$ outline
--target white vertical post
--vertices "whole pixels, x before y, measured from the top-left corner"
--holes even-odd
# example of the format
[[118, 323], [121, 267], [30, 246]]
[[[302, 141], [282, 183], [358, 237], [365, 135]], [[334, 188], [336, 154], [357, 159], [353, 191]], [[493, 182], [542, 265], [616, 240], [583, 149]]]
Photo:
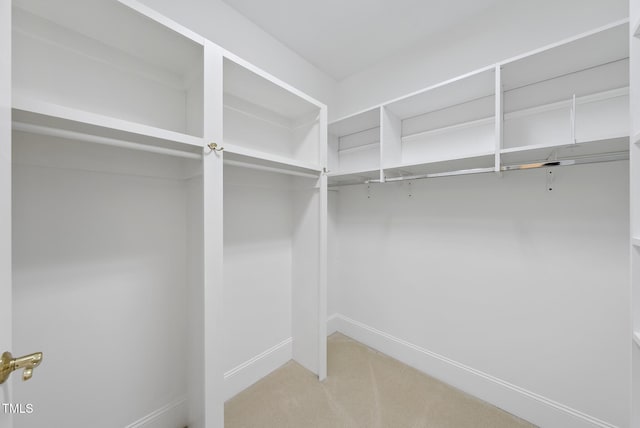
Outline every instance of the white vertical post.
[[224, 410], [223, 345], [223, 321], [222, 317], [223, 300], [223, 152], [211, 151], [205, 144], [213, 142], [223, 145], [223, 56], [221, 51], [216, 45], [205, 41], [204, 74], [204, 154], [203, 158], [204, 238], [203, 258], [204, 266], [203, 297], [204, 307], [204, 358], [203, 365], [204, 393], [204, 409], [205, 427], [210, 428], [222, 428], [224, 424]]
[[393, 166], [401, 165], [402, 159], [402, 121], [388, 108], [383, 105], [380, 109], [380, 122], [381, 130], [380, 134], [381, 160], [381, 182], [384, 182], [384, 169]]
[[[12, 163], [11, 140], [11, 0], [0, 0], [0, 297], [0, 353], [12, 350], [12, 319], [11, 226], [11, 171]], [[11, 382], [5, 382], [0, 388], [0, 403], [11, 403]], [[13, 421], [11, 415], [0, 411], [0, 428], [13, 428]]]
[[387, 124], [385, 122], [385, 107], [381, 106], [379, 109], [380, 121], [380, 140], [379, 151], [380, 155], [379, 170], [379, 177], [380, 183], [385, 183], [385, 172], [386, 162], [388, 162], [388, 158], [387, 151], [384, 144], [389, 144], [386, 138], [385, 134], [387, 128]]
[[[328, 215], [328, 184], [327, 173], [320, 174], [319, 184], [320, 188], [319, 243], [319, 268], [318, 301], [319, 320], [318, 333], [319, 346], [318, 347], [318, 377], [321, 382], [327, 377], [327, 303], [328, 245], [328, 231], [327, 227]], [[327, 106], [322, 106], [320, 116], [320, 126], [321, 132], [319, 144], [321, 151], [321, 158], [326, 171], [328, 167], [327, 149], [328, 143], [328, 115]]]
[[319, 178], [320, 194], [320, 214], [319, 218], [320, 222], [319, 229], [320, 236], [319, 241], [320, 248], [319, 253], [318, 307], [319, 315], [318, 338], [319, 342], [318, 351], [318, 375], [319, 381], [325, 380], [327, 373], [327, 301], [328, 247], [328, 230], [327, 226], [328, 208], [328, 198], [327, 175], [323, 173]]
[[497, 65], [495, 68], [495, 164], [494, 168], [495, 172], [500, 172], [501, 162], [501, 151], [503, 147], [503, 123], [504, 115], [502, 82], [501, 71], [501, 66]]
[[570, 116], [571, 136], [571, 144], [575, 144], [576, 142], [576, 96], [577, 95], [573, 94], [572, 101]]

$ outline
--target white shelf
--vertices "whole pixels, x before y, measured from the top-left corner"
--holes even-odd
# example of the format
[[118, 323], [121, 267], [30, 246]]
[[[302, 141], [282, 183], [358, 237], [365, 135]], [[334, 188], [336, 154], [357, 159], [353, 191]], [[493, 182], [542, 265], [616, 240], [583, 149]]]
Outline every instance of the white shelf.
[[628, 23], [620, 23], [603, 29], [571, 41], [550, 46], [532, 54], [525, 55], [502, 64], [504, 90], [509, 91], [519, 87], [565, 75], [628, 58], [629, 50]]
[[640, 332], [634, 332], [633, 335], [634, 343], [635, 341], [636, 345], [640, 347]]
[[277, 170], [299, 172], [304, 174], [319, 175], [322, 169], [318, 164], [314, 164], [292, 160], [286, 157], [274, 155], [233, 145], [224, 144], [224, 159], [232, 161], [259, 166], [263, 166]]
[[414, 95], [408, 96], [390, 103], [386, 107], [396, 116], [402, 120], [433, 112], [494, 95], [495, 85], [494, 68], [482, 70], [468, 76], [428, 88]]
[[[232, 59], [225, 57], [223, 67], [224, 95], [224, 145], [236, 153], [258, 158], [262, 158], [311, 169], [317, 169], [320, 162], [322, 150], [321, 139], [322, 104], [303, 96], [284, 86], [276, 79], [255, 69], [250, 69]], [[269, 152], [274, 156], [266, 156]]]
[[21, 97], [13, 97], [13, 121], [16, 122], [41, 126], [109, 138], [119, 139], [137, 143], [186, 150], [199, 153], [203, 146], [203, 139], [176, 132], [131, 122], [106, 116], [27, 98]]
[[336, 136], [340, 137], [355, 134], [370, 129], [380, 127], [380, 108], [375, 108], [362, 113], [332, 122], [329, 125], [329, 133]]
[[361, 171], [371, 171], [379, 169], [381, 152], [381, 115], [380, 108], [375, 108], [334, 122], [329, 125], [328, 136], [328, 169], [336, 174], [345, 175]]
[[13, 94], [71, 108], [195, 136], [203, 136], [203, 45], [168, 28], [116, 1], [98, 1], [66, 0], [63, 9], [53, 2], [18, 0], [14, 2], [13, 39]]
[[[558, 160], [615, 153], [629, 152], [629, 138], [625, 136], [613, 136], [599, 140], [579, 142], [575, 144], [547, 145], [536, 145], [511, 148], [501, 150], [501, 163], [504, 165], [524, 163], [546, 161], [553, 158]], [[552, 156], [555, 151], [555, 158]]]
[[334, 173], [329, 172], [328, 177], [328, 181], [330, 185], [338, 185], [357, 184], [361, 184], [368, 180], [376, 180], [380, 178], [380, 170], [376, 169], [374, 170], [367, 170], [353, 171]]
[[495, 152], [482, 152], [464, 156], [434, 159], [428, 162], [424, 162], [398, 165], [393, 165], [384, 169], [385, 176], [389, 177], [393, 177], [431, 173], [438, 173], [479, 168], [489, 168], [495, 166]]

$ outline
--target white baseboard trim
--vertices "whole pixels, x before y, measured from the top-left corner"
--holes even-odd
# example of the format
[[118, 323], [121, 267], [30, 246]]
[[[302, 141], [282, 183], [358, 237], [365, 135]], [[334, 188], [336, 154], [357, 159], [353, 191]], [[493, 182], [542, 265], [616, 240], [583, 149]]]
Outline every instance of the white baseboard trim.
[[583, 428], [588, 427], [616, 428], [616, 426], [495, 377], [408, 342], [339, 314], [335, 314], [328, 318], [328, 331], [336, 330], [364, 344], [453, 386], [535, 424], [542, 427]]
[[292, 347], [292, 337], [287, 339], [230, 370], [224, 374], [224, 397], [225, 401], [231, 398], [292, 359], [293, 352]]
[[152, 412], [151, 413], [128, 425], [124, 428], [147, 428], [151, 427], [155, 428], [176, 427], [184, 425], [184, 424], [187, 419], [187, 397], [181, 397]]

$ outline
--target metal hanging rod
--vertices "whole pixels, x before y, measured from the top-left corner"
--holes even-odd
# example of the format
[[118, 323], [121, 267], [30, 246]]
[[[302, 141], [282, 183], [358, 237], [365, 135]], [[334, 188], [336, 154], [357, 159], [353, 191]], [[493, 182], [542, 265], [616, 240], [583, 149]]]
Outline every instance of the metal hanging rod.
[[[504, 172], [520, 170], [525, 170], [563, 166], [617, 161], [629, 159], [629, 152], [614, 152], [605, 154], [579, 157], [569, 160], [559, 160], [500, 166], [500, 172]], [[385, 178], [384, 182], [379, 179], [364, 180], [364, 184], [402, 181], [453, 176], [492, 173], [496, 170], [492, 167], [487, 167], [485, 168], [480, 168], [457, 170], [438, 173], [432, 173], [422, 174]]]
[[202, 155], [200, 154], [173, 149], [142, 144], [114, 138], [98, 136], [79, 132], [39, 125], [19, 122], [13, 122], [12, 126], [13, 130], [25, 132], [47, 136], [56, 137], [72, 140], [98, 144], [153, 153], [198, 160], [202, 159]]

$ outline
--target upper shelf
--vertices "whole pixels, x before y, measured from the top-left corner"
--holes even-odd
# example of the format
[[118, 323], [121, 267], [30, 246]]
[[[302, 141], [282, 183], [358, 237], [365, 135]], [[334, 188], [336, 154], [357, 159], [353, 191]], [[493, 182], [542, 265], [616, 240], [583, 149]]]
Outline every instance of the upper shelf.
[[300, 164], [312, 165], [316, 169], [320, 168], [322, 161], [321, 134], [322, 105], [291, 90], [269, 76], [250, 69], [230, 58], [225, 57], [223, 68], [224, 95], [224, 143], [228, 148], [236, 147], [235, 151], [250, 150], [256, 158], [262, 155], [266, 157], [273, 155], [286, 160], [293, 165]]
[[380, 121], [381, 117], [379, 107], [329, 124], [328, 167], [331, 174], [336, 175], [372, 171], [380, 168]]
[[13, 87], [16, 95], [66, 107], [198, 137], [203, 136], [203, 46], [200, 42], [168, 28], [120, 3], [108, 0], [66, 0], [63, 8], [56, 2], [37, 0], [15, 0], [13, 10]]
[[201, 152], [203, 144], [202, 138], [124, 120], [36, 100], [17, 96], [13, 96], [13, 110], [12, 119], [14, 123], [32, 125], [77, 133], [124, 140], [137, 143], [183, 150], [197, 153]]
[[495, 94], [495, 79], [494, 68], [490, 67], [464, 76], [429, 87], [423, 90], [386, 104], [385, 107], [401, 120], [412, 118], [421, 115], [484, 98], [491, 97]]
[[612, 63], [628, 58], [629, 52], [628, 23], [620, 23], [605, 28], [590, 35], [568, 42], [548, 47], [536, 53], [521, 56], [502, 65], [502, 78], [503, 90], [508, 92], [517, 88], [561, 76], [592, 68], [600, 65]]

